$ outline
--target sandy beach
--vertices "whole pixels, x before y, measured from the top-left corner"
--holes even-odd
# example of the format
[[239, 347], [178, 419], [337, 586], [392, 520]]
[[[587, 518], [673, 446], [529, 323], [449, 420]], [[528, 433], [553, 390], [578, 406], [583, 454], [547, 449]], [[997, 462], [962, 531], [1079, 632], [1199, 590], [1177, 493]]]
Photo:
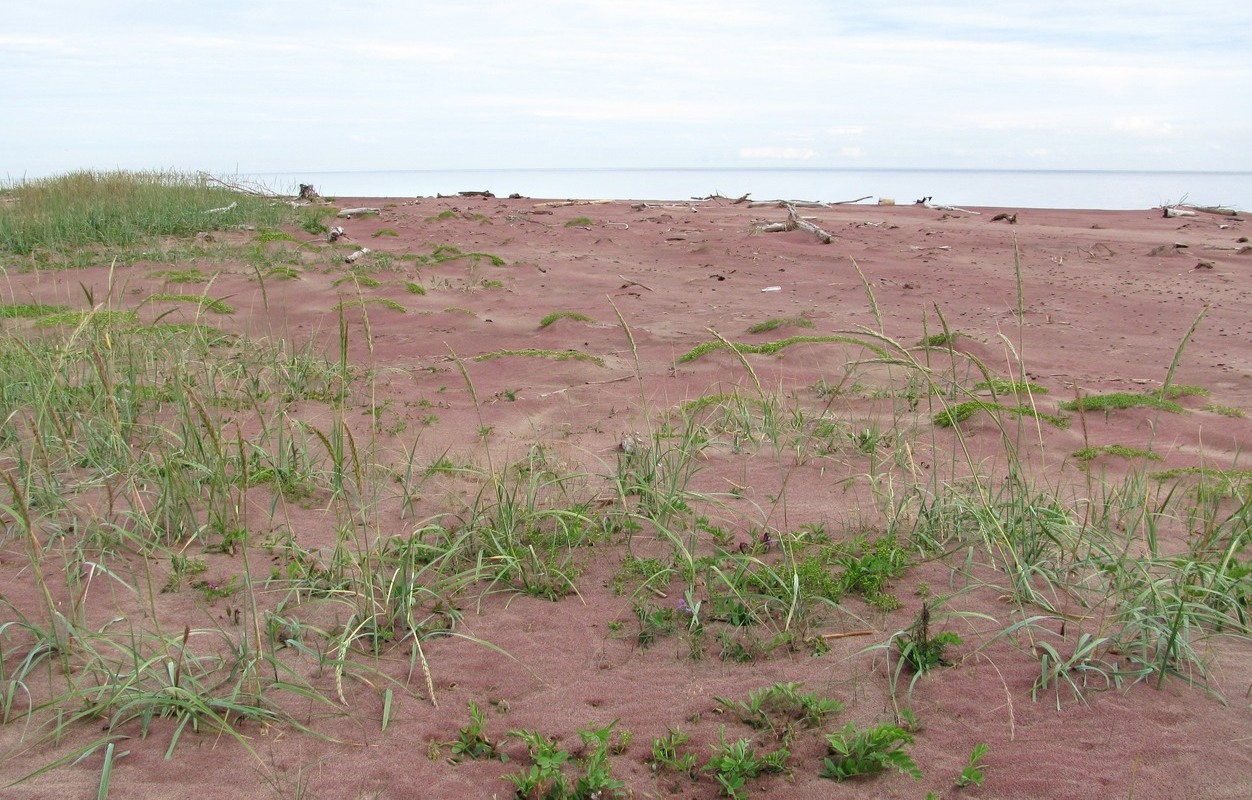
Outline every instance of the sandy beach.
[[[960, 210], [854, 204], [796, 209], [831, 240], [802, 229], [765, 233], [789, 211], [725, 198], [665, 202], [461, 198], [336, 198], [331, 207], [379, 210], [330, 220], [344, 235], [334, 244], [303, 230], [211, 232], [202, 255], [7, 273], [4, 302], [135, 311], [143, 324], [202, 325], [350, 373], [266, 416], [283, 391], [249, 389], [229, 371], [247, 352], [198, 371], [235, 393], [188, 413], [231, 453], [264, 452], [248, 469], [278, 468], [276, 454], [300, 451], [308, 461], [306, 490], [244, 477], [226, 495], [242, 537], [173, 535], [155, 555], [124, 540], [52, 565], [93, 577], [52, 583], [52, 605], [67, 610], [88, 597], [90, 629], [159, 628], [166, 643], [153, 662], [199, 674], [208, 695], [235, 681], [221, 654], [268, 642], [267, 680], [309, 691], [268, 690], [281, 714], [195, 731], [176, 716], [132, 719], [116, 729], [113, 797], [512, 797], [508, 776], [533, 766], [518, 729], [556, 738], [577, 778], [595, 747], [578, 733], [612, 726], [608, 759], [620, 796], [715, 798], [721, 785], [709, 760], [721, 743], [747, 739], [758, 753], [788, 749], [786, 770], [746, 777], [745, 796], [1204, 798], [1252, 797], [1252, 641], [1248, 634], [1248, 559], [1252, 382], [1252, 248], [1246, 216], [974, 207]], [[3, 791], [10, 798], [89, 796], [101, 781], [102, 748], [74, 761], [127, 702], [81, 689], [80, 703], [109, 709], [46, 742], [14, 714], [55, 694], [55, 659], [12, 684], [35, 639], [18, 624], [0, 634], [8, 723], [0, 727], [0, 785], [69, 755], [67, 763]], [[821, 775], [830, 737], [848, 726], [899, 725], [922, 779], [893, 770], [840, 785]], [[39, 618], [43, 591], [30, 561], [31, 538], [59, 555], [68, 533], [47, 527], [1, 540], [0, 595], [27, 620]], [[161, 501], [151, 475], [116, 495], [95, 484], [71, 502], [77, 525], [126, 527], [137, 507]], [[785, 711], [764, 723], [741, 712], [752, 691], [792, 682], [845, 708], [815, 720]], [[934, 629], [959, 635], [925, 675], [901, 665], [900, 646], [926, 609]], [[510, 758], [471, 759], [457, 749], [473, 703], [485, 713], [485, 736]], [[697, 777], [656, 762], [653, 741], [678, 729]], [[381, 613], [365, 617], [344, 599], [375, 566]], [[462, 535], [483, 563], [458, 562], [454, 583], [430, 582]], [[871, 553], [896, 561], [873, 587], [853, 579]], [[982, 785], [956, 786], [977, 744], [987, 744]], [[4, 319], [6, 339], [49, 336], [36, 319]], [[1191, 642], [1184, 651], [1154, 637], [1134, 613]], [[168, 299], [188, 293], [222, 300], [233, 314]], [[190, 288], [172, 284], [171, 272], [194, 268], [210, 278]], [[489, 548], [514, 523], [521, 546], [504, 554]], [[1158, 403], [1083, 404], [1106, 394], [1154, 398]], [[153, 412], [173, 431], [179, 418], [167, 400]], [[1171, 612], [1203, 606], [1181, 634]], [[1029, 555], [1012, 542], [1024, 528], [1037, 532]], [[183, 576], [175, 556], [204, 565], [199, 577]], [[1141, 598], [1184, 600], [1152, 608]], [[1234, 626], [1206, 625], [1210, 611]]]

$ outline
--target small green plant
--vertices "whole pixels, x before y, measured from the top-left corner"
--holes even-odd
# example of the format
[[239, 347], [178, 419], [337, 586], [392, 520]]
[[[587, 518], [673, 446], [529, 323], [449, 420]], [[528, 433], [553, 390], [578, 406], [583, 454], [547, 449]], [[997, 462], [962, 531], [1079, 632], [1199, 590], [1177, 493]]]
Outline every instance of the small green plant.
[[459, 730], [458, 738], [451, 743], [452, 757], [455, 763], [466, 759], [477, 760], [500, 756], [498, 745], [487, 737], [485, 732], [486, 726], [485, 712], [471, 699], [468, 704], [470, 723]]
[[928, 348], [947, 348], [953, 346], [957, 339], [967, 337], [966, 334], [959, 332], [947, 332], [936, 334], [925, 337], [917, 343], [917, 347]]
[[427, 294], [426, 288], [421, 284], [414, 282], [406, 282], [405, 287], [408, 292], [415, 295], [423, 296]]
[[581, 216], [567, 221], [563, 226], [568, 228], [575, 227], [590, 227], [594, 224], [591, 219], [585, 216]]
[[399, 233], [393, 229], [387, 228], [383, 228], [376, 231], [371, 234], [371, 238], [377, 238], [385, 236], [390, 237], [398, 237]]
[[919, 780], [924, 776], [904, 748], [913, 743], [913, 736], [901, 728], [888, 723], [865, 729], [858, 729], [850, 722], [841, 732], [827, 735], [828, 756], [824, 758], [820, 776], [841, 782], [854, 777], [878, 774], [889, 768], [894, 768]]
[[963, 643], [961, 637], [954, 632], [948, 631], [932, 634], [930, 630], [931, 613], [928, 605], [924, 603], [914, 624], [894, 638], [899, 658], [917, 674], [923, 674], [937, 667], [947, 665], [946, 650], [948, 646], [958, 646]]
[[698, 773], [697, 757], [694, 753], [686, 752], [681, 752], [683, 747], [689, 740], [689, 735], [676, 728], [668, 727], [666, 734], [653, 740], [651, 763], [654, 769], [663, 768], [687, 775], [695, 781]]
[[962, 788], [970, 786], [981, 786], [985, 779], [983, 768], [980, 762], [990, 749], [989, 745], [985, 743], [978, 743], [973, 748], [969, 757], [967, 765], [955, 782], [956, 788]]
[[812, 693], [800, 693], [803, 683], [779, 683], [760, 689], [750, 691], [746, 701], [734, 701], [720, 697], [714, 697], [718, 703], [738, 716], [740, 721], [758, 730], [770, 730], [781, 739], [789, 739], [792, 726], [819, 727], [826, 718], [843, 710], [843, 704], [837, 700], [829, 698], [820, 698]]
[[719, 734], [719, 743], [712, 745], [713, 754], [703, 770], [713, 775], [718, 784], [720, 793], [735, 800], [741, 800], [748, 796], [746, 785], [747, 780], [763, 774], [785, 772], [791, 752], [784, 747], [758, 756], [749, 739], [741, 739], [727, 743], [724, 728]]
[[506, 774], [502, 779], [514, 785], [516, 799], [521, 800], [565, 800], [574, 796], [563, 768], [570, 757], [569, 752], [558, 747], [556, 740], [535, 731], [525, 730], [509, 731], [508, 737], [520, 740], [526, 745], [532, 764], [529, 769], [524, 769], [518, 772]]
[[[578, 731], [583, 746], [582, 755], [572, 759], [570, 753], [559, 746], [556, 739], [532, 730], [511, 730], [508, 737], [518, 739], [526, 745], [532, 764], [529, 768], [503, 776], [503, 780], [513, 784], [516, 797], [525, 800], [580, 800], [584, 798], [602, 798], [617, 797], [625, 785], [623, 781], [612, 778], [612, 769], [609, 757], [613, 752], [621, 752], [629, 738], [628, 732], [622, 732], [615, 744], [612, 735], [617, 724], [616, 720], [600, 728], [587, 729]], [[577, 766], [581, 773], [572, 782], [567, 773], [567, 766]]]
[[674, 609], [667, 607], [658, 607], [654, 602], [642, 605], [636, 605], [633, 610], [640, 624], [640, 629], [637, 639], [641, 648], [647, 648], [659, 638], [673, 634], [676, 629], [674, 618]]

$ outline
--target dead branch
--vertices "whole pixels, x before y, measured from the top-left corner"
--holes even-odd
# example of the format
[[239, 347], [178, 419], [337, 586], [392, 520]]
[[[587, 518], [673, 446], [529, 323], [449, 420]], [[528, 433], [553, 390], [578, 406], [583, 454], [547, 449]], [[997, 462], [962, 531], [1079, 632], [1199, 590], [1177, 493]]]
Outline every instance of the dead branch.
[[287, 196], [268, 190], [263, 187], [258, 188], [254, 185], [249, 185], [239, 182], [228, 182], [200, 170], [198, 176], [206, 183], [214, 184], [232, 191], [253, 196], [271, 198]]
[[219, 213], [228, 211], [232, 210], [238, 206], [237, 202], [233, 202], [227, 206], [218, 208], [208, 209], [201, 213], [209, 214], [210, 213]]
[[351, 264], [361, 257], [371, 252], [369, 248], [362, 248], [356, 251], [351, 254], [344, 257], [344, 262]]
[[971, 214], [972, 215], [980, 215], [981, 212], [977, 212], [962, 208], [949, 205], [939, 204], [932, 203], [933, 198], [929, 196], [915, 201], [915, 205], [921, 205], [926, 208], [933, 210], [948, 211]]
[[766, 224], [759, 229], [765, 232], [781, 232], [799, 229], [815, 235], [823, 244], [830, 244], [833, 239], [833, 235], [806, 219], [800, 216], [794, 204], [785, 204], [788, 211], [788, 218], [785, 222]]
[[572, 206], [595, 205], [603, 205], [615, 202], [609, 199], [601, 199], [599, 200], [575, 200], [551, 201], [535, 204], [533, 208], [555, 208]]
[[372, 214], [376, 215], [381, 213], [381, 208], [359, 207], [355, 208], [342, 209], [338, 212], [337, 217], [342, 217], [349, 218], [353, 216]]
[[1201, 212], [1232, 217], [1238, 216], [1238, 211], [1233, 209], [1217, 206], [1199, 206], [1190, 204], [1186, 204], [1186, 208]]
[[786, 200], [759, 201], [748, 202], [748, 208], [763, 207], [774, 207], [783, 208], [792, 207], [815, 208], [826, 208], [829, 204], [818, 201]]

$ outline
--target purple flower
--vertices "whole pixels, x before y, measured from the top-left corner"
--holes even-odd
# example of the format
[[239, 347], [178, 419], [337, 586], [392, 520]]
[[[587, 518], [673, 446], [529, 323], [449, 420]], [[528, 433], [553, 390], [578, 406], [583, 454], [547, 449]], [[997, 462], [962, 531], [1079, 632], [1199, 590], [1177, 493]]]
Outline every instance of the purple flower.
[[676, 607], [678, 612], [689, 615], [693, 615], [693, 611], [687, 603], [685, 598], [679, 598]]

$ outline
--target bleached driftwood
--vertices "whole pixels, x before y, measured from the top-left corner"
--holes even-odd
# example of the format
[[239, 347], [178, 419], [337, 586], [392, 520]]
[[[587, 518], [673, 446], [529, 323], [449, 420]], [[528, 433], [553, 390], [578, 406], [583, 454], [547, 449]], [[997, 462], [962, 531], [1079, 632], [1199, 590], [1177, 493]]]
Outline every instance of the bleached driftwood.
[[381, 214], [381, 208], [359, 207], [357, 208], [353, 208], [343, 209], [338, 212], [337, 217], [349, 217], [368, 214]]
[[362, 248], [344, 257], [344, 262], [349, 264], [353, 263], [361, 257], [371, 252], [369, 248]]
[[218, 208], [209, 209], [201, 213], [209, 214], [210, 213], [219, 213], [228, 211], [232, 210], [237, 207], [238, 203], [234, 201], [227, 206]]
[[602, 199], [600, 200], [577, 200], [551, 201], [535, 204], [533, 208], [555, 208], [572, 206], [595, 205], [603, 205], [615, 202], [609, 199]]
[[827, 208], [828, 204], [818, 201], [788, 200], [777, 199], [768, 201], [755, 201], [748, 203], [748, 208], [765, 207], [774, 207], [785, 208], [792, 207], [815, 208]]
[[830, 244], [833, 238], [831, 234], [808, 220], [800, 216], [794, 204], [787, 204], [788, 214], [788, 219], [784, 222], [767, 224], [761, 227], [762, 232], [781, 232], [799, 229], [815, 235], [823, 244]]
[[328, 232], [327, 237], [328, 242], [334, 243], [341, 238], [347, 238], [345, 230], [340, 226], [332, 226]]
[[1188, 204], [1185, 207], [1200, 212], [1233, 217], [1238, 216], [1238, 210], [1227, 208], [1219, 206], [1200, 206]]
[[1187, 217], [1193, 217], [1197, 216], [1197, 212], [1187, 208], [1178, 207], [1164, 206], [1162, 209], [1164, 218]]
[[979, 215], [982, 213], [954, 206], [941, 204], [936, 204], [932, 202], [933, 197], [927, 197], [915, 202], [915, 205], [921, 205], [926, 208], [933, 210], [948, 211], [971, 214], [972, 215]]

